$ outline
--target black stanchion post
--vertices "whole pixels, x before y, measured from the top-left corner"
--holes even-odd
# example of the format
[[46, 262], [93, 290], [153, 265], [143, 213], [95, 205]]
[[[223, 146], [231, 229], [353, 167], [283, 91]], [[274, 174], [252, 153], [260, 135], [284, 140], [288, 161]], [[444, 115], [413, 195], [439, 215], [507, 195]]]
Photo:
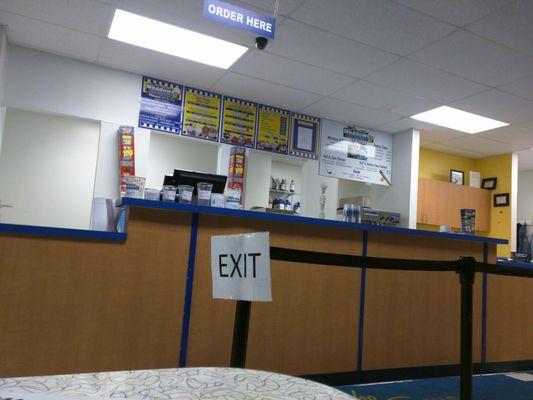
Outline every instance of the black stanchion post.
[[251, 301], [238, 300], [236, 303], [236, 309], [234, 326], [231, 358], [231, 362], [230, 364], [232, 368], [244, 368], [245, 366], [247, 345], [249, 326], [251, 303]]
[[460, 384], [460, 400], [472, 400], [472, 386], [473, 364], [472, 354], [473, 350], [473, 287], [475, 275], [476, 260], [472, 257], [463, 257], [458, 260], [461, 288], [461, 323], [460, 327], [461, 331], [460, 346], [461, 367]]

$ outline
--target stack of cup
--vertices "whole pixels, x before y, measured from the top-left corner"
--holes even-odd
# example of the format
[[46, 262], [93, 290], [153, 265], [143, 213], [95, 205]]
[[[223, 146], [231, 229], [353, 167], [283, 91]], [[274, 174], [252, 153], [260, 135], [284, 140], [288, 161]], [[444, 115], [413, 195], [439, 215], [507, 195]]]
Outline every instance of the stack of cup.
[[200, 182], [197, 184], [198, 194], [198, 200], [197, 204], [200, 205], [206, 206], [210, 206], [211, 196], [213, 185], [210, 183]]
[[194, 187], [189, 185], [179, 185], [178, 188], [179, 203], [190, 204], [192, 201], [193, 194], [194, 190]]

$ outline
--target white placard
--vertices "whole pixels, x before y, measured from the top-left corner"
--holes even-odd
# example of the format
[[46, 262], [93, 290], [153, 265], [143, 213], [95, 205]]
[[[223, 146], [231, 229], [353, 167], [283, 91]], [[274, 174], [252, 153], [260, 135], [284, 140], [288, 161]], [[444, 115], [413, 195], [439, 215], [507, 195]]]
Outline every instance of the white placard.
[[213, 236], [211, 240], [211, 259], [213, 294], [212, 298], [255, 301], [272, 301], [270, 270], [270, 255], [269, 232], [261, 232], [237, 235]]
[[390, 185], [387, 181], [392, 182], [392, 135], [385, 133], [370, 131], [323, 119], [320, 144], [320, 156], [319, 175], [382, 185]]

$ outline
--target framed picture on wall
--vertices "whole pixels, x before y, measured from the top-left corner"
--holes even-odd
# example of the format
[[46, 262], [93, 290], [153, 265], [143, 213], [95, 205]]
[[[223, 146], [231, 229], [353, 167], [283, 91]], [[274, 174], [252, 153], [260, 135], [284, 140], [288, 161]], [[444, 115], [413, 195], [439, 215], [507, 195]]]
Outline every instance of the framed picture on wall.
[[495, 194], [493, 197], [493, 206], [496, 207], [502, 207], [509, 206], [509, 193], [505, 193], [501, 194]]
[[496, 189], [497, 183], [497, 177], [494, 177], [490, 178], [483, 178], [481, 186], [483, 189], [492, 190]]
[[450, 169], [450, 183], [460, 185], [464, 185], [464, 172], [462, 171]]

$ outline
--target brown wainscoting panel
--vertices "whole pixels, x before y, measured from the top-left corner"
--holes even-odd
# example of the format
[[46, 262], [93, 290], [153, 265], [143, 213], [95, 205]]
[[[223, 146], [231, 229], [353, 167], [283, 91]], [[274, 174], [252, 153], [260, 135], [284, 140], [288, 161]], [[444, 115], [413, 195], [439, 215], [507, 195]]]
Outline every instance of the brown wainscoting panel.
[[[363, 360], [363, 370], [398, 368], [431, 365], [455, 364], [459, 363], [460, 345], [460, 286], [458, 274], [451, 272], [429, 272], [374, 270], [367, 270], [366, 283]], [[483, 243], [404, 235], [369, 232], [368, 241], [368, 256], [439, 260], [454, 260], [461, 256], [474, 256], [479, 262], [483, 260]], [[474, 361], [479, 363], [481, 356], [482, 274], [477, 274], [474, 289]]]
[[512, 277], [488, 275], [487, 312], [487, 362], [533, 360], [533, 279], [529, 278]]
[[178, 360], [191, 220], [190, 214], [132, 208], [128, 225], [128, 240], [124, 243], [101, 242], [24, 236], [0, 235], [0, 376], [23, 376], [135, 369], [176, 367]]
[[[276, 371], [292, 374], [325, 373], [335, 371], [349, 371], [356, 370], [359, 304], [360, 270], [346, 268], [272, 261], [273, 303], [253, 303], [252, 307], [246, 367]], [[198, 247], [192, 305], [188, 365], [229, 365], [235, 308], [235, 301], [212, 300], [210, 261], [210, 236], [217, 235], [270, 231], [272, 246], [336, 253], [361, 255], [362, 232], [327, 228], [314, 226], [201, 215], [199, 224]]]

